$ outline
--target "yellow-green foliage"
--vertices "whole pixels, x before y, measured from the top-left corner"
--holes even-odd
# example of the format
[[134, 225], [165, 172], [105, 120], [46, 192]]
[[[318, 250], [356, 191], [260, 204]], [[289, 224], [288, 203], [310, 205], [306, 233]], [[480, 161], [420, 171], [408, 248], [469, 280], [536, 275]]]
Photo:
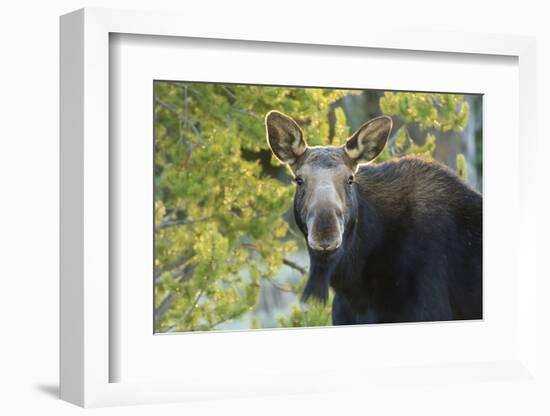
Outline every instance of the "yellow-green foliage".
[[467, 171], [466, 160], [464, 154], [461, 153], [457, 155], [456, 160], [456, 164], [457, 172], [465, 181], [467, 178]]
[[434, 135], [429, 133], [426, 136], [424, 144], [420, 145], [416, 144], [410, 137], [408, 132], [406, 126], [402, 126], [397, 132], [393, 141], [387, 145], [381, 153], [376, 159], [376, 162], [381, 162], [398, 157], [408, 155], [419, 157], [430, 162], [433, 158], [433, 154], [436, 144], [436, 140]]
[[[328, 145], [330, 105], [348, 95], [357, 95], [357, 91], [170, 82], [155, 82], [155, 329], [160, 332], [173, 331], [211, 330], [221, 323], [240, 317], [254, 308], [257, 302], [262, 279], [272, 280], [284, 265], [285, 258], [303, 244], [302, 238], [291, 232], [284, 215], [292, 205], [293, 190], [286, 171], [270, 153], [265, 136], [264, 115], [274, 109], [287, 113], [299, 122], [310, 145]], [[379, 102], [383, 111], [423, 126], [444, 130], [463, 127], [467, 121], [468, 107], [460, 96], [435, 94], [386, 93]], [[313, 326], [330, 324], [330, 305], [296, 304], [287, 316], [281, 316], [278, 321], [280, 326]], [[429, 136], [423, 146], [416, 146], [402, 127], [392, 149], [387, 148], [378, 160], [384, 160], [399, 154], [417, 154], [430, 159], [435, 146], [435, 137]], [[351, 131], [342, 107], [335, 107], [334, 144], [342, 144]], [[298, 299], [307, 276], [303, 275], [300, 284], [285, 289], [295, 292]], [[252, 319], [251, 328], [260, 327], [258, 319]]]
[[416, 123], [423, 128], [434, 128], [443, 131], [450, 131], [448, 130], [461, 131], [467, 125], [469, 113], [469, 105], [464, 99], [464, 95], [450, 94], [416, 93], [400, 92], [385, 92], [379, 103], [381, 109], [385, 114], [393, 116], [398, 116], [408, 123]]
[[[342, 97], [356, 92], [336, 90], [157, 82], [155, 86], [156, 149], [155, 156], [155, 222], [156, 280], [155, 301], [157, 308], [156, 331], [208, 330], [220, 323], [239, 316], [255, 307], [260, 286], [260, 279], [271, 279], [279, 270], [286, 255], [296, 250], [299, 241], [288, 237], [288, 224], [282, 217], [291, 205], [293, 189], [265, 172], [260, 162], [261, 152], [269, 152], [265, 136], [264, 114], [273, 109], [283, 111], [302, 121], [304, 132], [311, 145], [327, 144], [329, 127], [327, 116], [330, 104]], [[337, 114], [337, 133], [347, 135], [345, 117], [341, 108]], [[271, 164], [277, 166], [278, 162], [272, 157]]]

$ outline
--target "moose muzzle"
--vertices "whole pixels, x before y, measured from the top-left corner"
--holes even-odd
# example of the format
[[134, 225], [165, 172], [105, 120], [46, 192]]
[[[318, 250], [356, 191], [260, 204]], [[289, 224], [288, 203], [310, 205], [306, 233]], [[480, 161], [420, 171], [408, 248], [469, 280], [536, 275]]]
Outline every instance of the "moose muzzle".
[[308, 244], [312, 250], [320, 252], [332, 252], [339, 248], [342, 242], [344, 227], [342, 215], [338, 211], [338, 209], [324, 209], [319, 211], [315, 210], [313, 214], [308, 217], [307, 224], [308, 234], [307, 238]]

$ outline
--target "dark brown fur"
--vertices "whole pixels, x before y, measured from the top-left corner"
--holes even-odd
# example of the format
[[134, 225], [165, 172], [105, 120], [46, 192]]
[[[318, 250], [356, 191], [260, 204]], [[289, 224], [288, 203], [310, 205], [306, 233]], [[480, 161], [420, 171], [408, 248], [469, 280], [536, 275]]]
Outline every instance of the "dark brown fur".
[[[468, 186], [455, 174], [444, 166], [414, 158], [404, 158], [379, 164], [357, 166], [358, 162], [373, 159], [382, 149], [392, 125], [383, 117], [364, 124], [342, 147], [322, 147], [308, 148], [291, 120], [278, 112], [276, 117], [266, 119], [269, 134], [269, 123], [276, 124], [269, 139], [275, 154], [289, 164], [297, 179], [294, 209], [296, 221], [307, 242], [310, 259], [310, 275], [304, 291], [304, 300], [312, 296], [326, 301], [329, 284], [335, 291], [332, 314], [334, 324], [347, 324], [462, 319], [480, 319], [482, 315], [482, 199], [480, 194]], [[291, 142], [298, 151], [288, 154]]]

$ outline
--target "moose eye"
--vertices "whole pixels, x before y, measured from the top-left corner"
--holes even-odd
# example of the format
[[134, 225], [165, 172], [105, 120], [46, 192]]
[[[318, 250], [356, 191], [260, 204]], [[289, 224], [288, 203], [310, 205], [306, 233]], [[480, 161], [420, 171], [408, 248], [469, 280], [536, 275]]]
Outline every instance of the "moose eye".
[[348, 185], [352, 185], [354, 182], [354, 178], [353, 176], [349, 176], [347, 183], [348, 181]]
[[300, 186], [303, 185], [304, 181], [301, 177], [297, 176], [294, 180], [295, 180], [296, 184]]

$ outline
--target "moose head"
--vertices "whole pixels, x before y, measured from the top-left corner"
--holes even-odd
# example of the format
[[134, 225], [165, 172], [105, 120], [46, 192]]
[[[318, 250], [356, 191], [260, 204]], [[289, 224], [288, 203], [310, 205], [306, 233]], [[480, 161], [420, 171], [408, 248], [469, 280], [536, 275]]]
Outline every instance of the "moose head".
[[320, 298], [326, 298], [328, 283], [325, 278], [314, 277], [315, 265], [321, 263], [325, 276], [331, 258], [343, 250], [345, 238], [353, 228], [358, 216], [358, 200], [360, 196], [357, 189], [356, 174], [359, 164], [371, 161], [383, 150], [392, 127], [391, 118], [384, 116], [373, 119], [364, 124], [341, 146], [308, 146], [298, 125], [293, 119], [277, 111], [270, 111], [265, 118], [268, 143], [274, 155], [292, 171], [296, 187], [294, 201], [294, 212], [296, 221], [306, 239], [312, 265], [310, 284], [320, 284], [317, 288], [306, 287], [303, 297], [308, 297], [311, 291]]

